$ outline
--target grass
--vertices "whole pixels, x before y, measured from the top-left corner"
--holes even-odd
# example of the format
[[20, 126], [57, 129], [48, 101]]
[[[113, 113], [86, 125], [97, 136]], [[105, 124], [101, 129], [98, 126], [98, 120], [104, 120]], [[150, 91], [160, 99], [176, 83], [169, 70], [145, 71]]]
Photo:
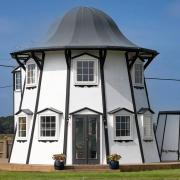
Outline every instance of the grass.
[[119, 172], [115, 171], [109, 172], [69, 172], [71, 171], [65, 172], [63, 171], [46, 173], [34, 172], [0, 172], [0, 180], [58, 180], [62, 179], [69, 180], [121, 180], [119, 179], [128, 180], [154, 180], [152, 179], [161, 180], [176, 180], [180, 179], [180, 169], [173, 169], [171, 170], [155, 170], [151, 171], [133, 172]]

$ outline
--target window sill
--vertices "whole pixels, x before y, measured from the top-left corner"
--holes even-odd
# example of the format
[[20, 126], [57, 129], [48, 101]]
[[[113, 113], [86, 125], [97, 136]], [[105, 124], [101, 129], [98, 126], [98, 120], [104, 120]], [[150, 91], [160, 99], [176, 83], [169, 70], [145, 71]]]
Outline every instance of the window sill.
[[37, 87], [36, 85], [31, 85], [33, 86], [27, 86], [26, 89], [33, 89]]
[[18, 139], [17, 142], [22, 143], [27, 142], [27, 140], [25, 139]]
[[99, 85], [97, 84], [76, 84], [73, 86], [78, 87], [83, 87], [81, 88], [85, 87], [89, 87], [87, 88], [91, 87], [95, 87]]
[[133, 142], [133, 140], [114, 140], [114, 142], [121, 142], [122, 143], [123, 142], [128, 143], [129, 142]]
[[143, 139], [144, 142], [152, 142], [154, 140], [150, 139]]
[[48, 139], [39, 139], [38, 142], [44, 142], [42, 143], [50, 142], [50, 143], [54, 142], [58, 142], [58, 140], [56, 139], [53, 140], [52, 138], [52, 140]]
[[133, 87], [137, 89], [144, 89], [144, 86], [140, 85], [134, 85]]

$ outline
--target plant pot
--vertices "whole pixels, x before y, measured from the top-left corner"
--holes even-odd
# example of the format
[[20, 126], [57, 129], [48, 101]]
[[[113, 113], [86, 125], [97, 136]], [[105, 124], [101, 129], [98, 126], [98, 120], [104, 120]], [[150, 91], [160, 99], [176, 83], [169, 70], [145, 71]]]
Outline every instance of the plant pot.
[[119, 161], [109, 161], [109, 167], [112, 169], [119, 169]]
[[54, 166], [55, 170], [63, 170], [64, 168], [64, 161], [56, 160], [55, 159]]

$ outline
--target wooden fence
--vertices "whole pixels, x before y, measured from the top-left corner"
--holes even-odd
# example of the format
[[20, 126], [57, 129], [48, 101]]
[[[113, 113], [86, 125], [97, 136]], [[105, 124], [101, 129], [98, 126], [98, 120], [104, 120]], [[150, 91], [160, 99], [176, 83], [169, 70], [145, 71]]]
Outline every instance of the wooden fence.
[[9, 158], [12, 146], [12, 140], [0, 140], [0, 158]]

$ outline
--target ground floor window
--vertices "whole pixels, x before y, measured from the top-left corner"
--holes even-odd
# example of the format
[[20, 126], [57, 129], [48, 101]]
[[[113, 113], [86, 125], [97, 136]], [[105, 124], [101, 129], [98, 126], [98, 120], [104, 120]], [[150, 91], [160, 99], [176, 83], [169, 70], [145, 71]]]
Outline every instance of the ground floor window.
[[153, 134], [153, 128], [152, 117], [150, 116], [144, 116], [143, 119], [143, 139], [146, 140], [152, 140]]
[[22, 138], [26, 138], [27, 132], [27, 126], [26, 117], [19, 117], [18, 120], [18, 137]]
[[119, 115], [117, 116], [116, 114], [115, 119], [115, 139], [122, 140], [130, 139], [132, 134], [131, 129], [131, 116], [127, 115]]
[[53, 139], [53, 138], [57, 137], [57, 121], [56, 123], [57, 117], [55, 116], [40, 116], [40, 138], [44, 139], [49, 138]]

